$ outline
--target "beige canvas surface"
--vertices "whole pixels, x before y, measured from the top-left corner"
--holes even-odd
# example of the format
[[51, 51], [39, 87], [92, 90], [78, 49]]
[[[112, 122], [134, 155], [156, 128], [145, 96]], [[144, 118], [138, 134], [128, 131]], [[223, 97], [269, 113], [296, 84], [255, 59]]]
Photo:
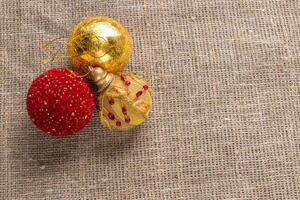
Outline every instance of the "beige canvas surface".
[[[114, 1], [102, 0], [58, 0], [38, 1], [0, 0], [0, 196], [0, 200], [26, 199], [30, 200], [51, 199], [91, 200], [96, 199], [119, 200], [144, 199], [149, 200], [174, 199], [229, 199], [233, 200], [248, 199], [300, 199], [300, 3], [296, 0], [118, 0]], [[42, 66], [41, 61], [48, 56], [46, 52], [37, 48], [37, 44], [68, 34], [74, 25], [84, 18], [92, 15], [103, 15], [112, 17], [124, 24], [132, 35], [134, 51], [126, 71], [134, 71], [145, 77], [151, 84], [154, 91], [154, 106], [148, 122], [127, 134], [108, 131], [98, 123], [97, 111], [87, 127], [75, 136], [63, 139], [49, 137], [36, 129], [27, 116], [25, 103], [27, 90], [32, 80], [48, 68], [61, 66], [57, 63]]]

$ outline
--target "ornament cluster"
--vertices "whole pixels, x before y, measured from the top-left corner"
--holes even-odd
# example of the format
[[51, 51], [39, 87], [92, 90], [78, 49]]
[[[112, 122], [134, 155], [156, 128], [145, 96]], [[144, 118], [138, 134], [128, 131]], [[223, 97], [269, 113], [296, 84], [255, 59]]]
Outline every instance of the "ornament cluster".
[[41, 130], [53, 136], [66, 136], [71, 135], [79, 131], [87, 125], [91, 118], [95, 108], [94, 95], [86, 78], [90, 79], [99, 88], [99, 117], [101, 124], [108, 128], [125, 131], [130, 129], [142, 123], [147, 119], [152, 106], [152, 94], [149, 86], [145, 79], [131, 72], [126, 74], [123, 71], [128, 63], [132, 49], [130, 36], [126, 29], [120, 24], [114, 20], [107, 17], [98, 16], [100, 17], [90, 17], [77, 24], [71, 33], [68, 42], [67, 48], [69, 57], [73, 66], [73, 70], [65, 68], [57, 68], [49, 69], [34, 80], [29, 89], [27, 97], [27, 106], [28, 114], [35, 125]]

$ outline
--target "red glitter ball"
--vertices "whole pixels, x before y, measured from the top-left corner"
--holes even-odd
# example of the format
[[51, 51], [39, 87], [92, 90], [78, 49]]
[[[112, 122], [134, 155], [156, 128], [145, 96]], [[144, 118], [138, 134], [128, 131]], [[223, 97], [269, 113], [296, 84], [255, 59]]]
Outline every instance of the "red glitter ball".
[[28, 114], [33, 122], [38, 128], [47, 133], [54, 136], [65, 136], [74, 134], [84, 128], [91, 118], [94, 110], [94, 97], [92, 91], [89, 86], [87, 81], [83, 78], [75, 76], [67, 69], [61, 68], [55, 68], [46, 71], [33, 81], [29, 89], [27, 96], [27, 108]]

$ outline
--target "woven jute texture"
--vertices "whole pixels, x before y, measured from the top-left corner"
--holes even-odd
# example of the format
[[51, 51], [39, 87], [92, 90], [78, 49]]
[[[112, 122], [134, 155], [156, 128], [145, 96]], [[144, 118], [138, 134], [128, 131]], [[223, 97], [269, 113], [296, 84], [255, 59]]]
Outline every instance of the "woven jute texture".
[[[150, 200], [171, 199], [193, 200], [208, 199], [300, 199], [300, 3], [296, 0], [120, 0], [113, 1], [105, 0], [58, 0], [36, 1], [2, 0], [0, 4], [0, 122], [0, 200], [20, 199], [37, 200], [44, 199], [63, 200], [92, 199], [122, 200], [141, 199]], [[105, 129], [99, 124], [97, 111], [88, 126], [74, 136], [62, 139], [50, 137], [37, 130], [26, 114], [26, 94], [32, 80], [48, 68], [62, 66], [56, 62], [42, 66], [41, 61], [50, 55], [36, 46], [57, 37], [68, 35], [73, 26], [86, 17], [95, 15], [109, 16], [121, 22], [129, 31], [132, 37], [134, 51], [126, 71], [133, 71], [145, 77], [152, 86], [154, 93], [154, 106], [148, 122], [128, 133], [113, 132]], [[59, 41], [60, 46], [64, 46], [64, 41]]]

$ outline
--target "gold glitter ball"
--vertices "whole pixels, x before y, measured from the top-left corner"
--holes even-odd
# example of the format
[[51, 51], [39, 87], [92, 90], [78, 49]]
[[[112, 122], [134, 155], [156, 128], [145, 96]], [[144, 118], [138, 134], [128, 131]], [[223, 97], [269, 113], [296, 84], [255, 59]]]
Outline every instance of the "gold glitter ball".
[[88, 72], [90, 67], [100, 67], [108, 72], [114, 73], [123, 71], [124, 67], [128, 64], [129, 58], [131, 54], [132, 49], [131, 44], [131, 40], [130, 36], [128, 32], [121, 24], [110, 18], [101, 16], [97, 16], [93, 17], [89, 17], [85, 19], [75, 26], [69, 38], [67, 50], [72, 63], [78, 70], [79, 72], [86, 73]]
[[131, 129], [145, 121], [148, 117], [149, 112], [152, 108], [152, 91], [145, 80], [141, 77], [137, 75], [132, 73], [124, 74], [119, 73], [114, 76], [113, 80], [110, 84], [106, 90], [104, 90], [99, 99], [100, 111], [100, 120], [103, 125], [111, 129], [115, 129], [119, 130], [124, 131]]

